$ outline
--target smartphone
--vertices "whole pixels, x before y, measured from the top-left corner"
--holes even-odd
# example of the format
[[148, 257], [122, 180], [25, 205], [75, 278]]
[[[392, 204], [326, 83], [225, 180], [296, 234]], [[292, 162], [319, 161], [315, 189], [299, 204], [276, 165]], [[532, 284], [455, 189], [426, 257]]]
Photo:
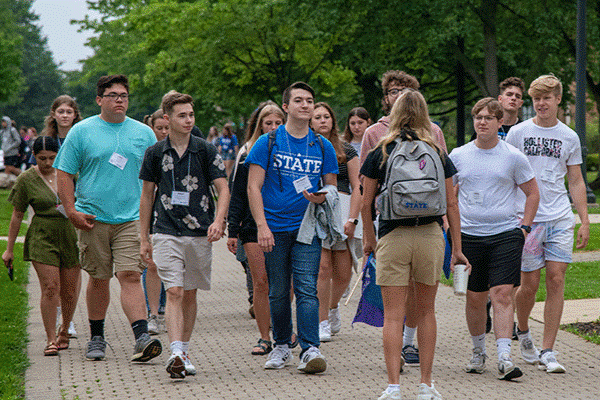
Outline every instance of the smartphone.
[[316, 192], [311, 193], [315, 195], [321, 195], [329, 193], [326, 191], [318, 191]]
[[15, 280], [14, 279], [14, 273], [13, 264], [13, 260], [10, 260], [8, 263], [7, 267], [8, 271], [8, 275], [11, 281]]

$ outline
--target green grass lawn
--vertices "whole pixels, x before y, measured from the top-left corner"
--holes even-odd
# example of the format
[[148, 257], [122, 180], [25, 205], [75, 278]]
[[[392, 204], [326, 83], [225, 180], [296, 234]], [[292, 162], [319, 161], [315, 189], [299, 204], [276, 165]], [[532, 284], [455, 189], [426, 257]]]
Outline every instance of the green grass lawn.
[[575, 228], [574, 237], [573, 252], [578, 252], [600, 250], [600, 224], [590, 224], [590, 236], [588, 244], [585, 248], [580, 250], [576, 249], [577, 239], [577, 231], [581, 224], [577, 224]]
[[[13, 208], [11, 204], [7, 200], [10, 190], [6, 189], [0, 189], [0, 236], [7, 236], [8, 234], [9, 226]], [[26, 224], [23, 223], [19, 231], [19, 235], [25, 235], [27, 228]]]
[[[0, 399], [23, 399], [25, 394], [25, 372], [29, 364], [27, 353], [27, 346], [28, 340], [27, 329], [28, 299], [26, 288], [28, 281], [28, 264], [22, 260], [23, 245], [17, 243], [15, 246], [14, 281], [10, 281], [4, 265], [0, 265], [0, 307], [1, 311], [0, 316]], [[6, 250], [6, 241], [0, 241], [0, 254]]]

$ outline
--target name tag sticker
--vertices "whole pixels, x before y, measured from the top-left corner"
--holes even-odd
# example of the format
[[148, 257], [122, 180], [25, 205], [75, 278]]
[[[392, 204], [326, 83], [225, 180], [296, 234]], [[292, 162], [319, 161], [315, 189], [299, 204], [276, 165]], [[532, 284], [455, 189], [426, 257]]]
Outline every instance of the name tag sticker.
[[115, 152], [110, 156], [109, 163], [113, 165], [122, 170], [123, 170], [128, 160], [127, 158]]
[[188, 192], [176, 191], [172, 191], [172, 195], [171, 202], [172, 205], [177, 205], [188, 206], [189, 204], [190, 193]]
[[472, 192], [470, 198], [471, 196], [471, 204], [483, 205], [483, 199], [484, 197], [482, 193], [480, 192]]
[[305, 190], [309, 190], [313, 187], [307, 175], [293, 181], [294, 186], [297, 193], [299, 194], [303, 192]]

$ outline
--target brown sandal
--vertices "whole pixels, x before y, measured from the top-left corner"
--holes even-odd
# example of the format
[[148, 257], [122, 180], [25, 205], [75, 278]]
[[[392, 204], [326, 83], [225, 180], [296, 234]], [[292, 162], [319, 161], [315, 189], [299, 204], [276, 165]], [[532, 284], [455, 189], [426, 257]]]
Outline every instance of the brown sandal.
[[57, 334], [56, 345], [59, 351], [60, 350], [65, 350], [69, 348], [69, 343], [70, 341], [68, 332], [63, 332], [62, 329], [62, 325], [58, 327]]
[[55, 343], [50, 343], [48, 344], [47, 344], [44, 350], [44, 356], [54, 356], [58, 355], [58, 351], [59, 349]]

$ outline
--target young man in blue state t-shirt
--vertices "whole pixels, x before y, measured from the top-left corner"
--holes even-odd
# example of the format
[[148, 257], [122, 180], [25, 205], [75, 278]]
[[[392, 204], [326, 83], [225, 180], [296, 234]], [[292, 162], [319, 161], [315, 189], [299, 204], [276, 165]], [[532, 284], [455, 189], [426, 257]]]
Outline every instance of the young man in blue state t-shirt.
[[[121, 301], [122, 307], [132, 327], [136, 341], [132, 361], [147, 361], [161, 354], [162, 348], [159, 340], [150, 338], [148, 334], [144, 296], [140, 281], [144, 268], [139, 255], [139, 201], [142, 185], [138, 175], [145, 150], [156, 142], [155, 133], [146, 125], [126, 117], [129, 97], [128, 77], [122, 75], [102, 76], [98, 81], [96, 102], [101, 108], [100, 115], [90, 117], [74, 125], [58, 153], [53, 166], [58, 170], [58, 192], [66, 214], [78, 231], [81, 266], [90, 276], [86, 293], [91, 339], [87, 345], [86, 358], [92, 360], [104, 360], [106, 347], [104, 336], [104, 322], [110, 299], [110, 280], [113, 275], [117, 277], [121, 287]], [[76, 190], [73, 179], [79, 173]]]
[[[166, 322], [172, 354], [168, 360], [166, 368], [172, 378], [183, 378], [187, 375], [196, 375], [196, 370], [188, 356], [189, 344], [196, 317], [197, 306], [196, 299], [197, 289], [210, 290], [212, 251], [212, 242], [219, 240], [223, 235], [230, 194], [226, 179], [225, 166], [215, 147], [203, 139], [190, 135], [195, 121], [192, 99], [190, 95], [173, 92], [163, 98], [162, 106], [164, 117], [169, 123], [169, 137], [147, 149], [139, 176], [144, 181], [140, 203], [140, 254], [146, 262], [154, 260], [167, 293]], [[215, 211], [209, 187], [213, 183], [218, 193], [218, 203]], [[154, 210], [154, 217], [152, 228], [152, 245], [149, 239], [151, 218]]]
[[325, 201], [325, 194], [315, 194], [322, 178], [324, 185], [337, 185], [338, 166], [334, 149], [329, 141], [321, 137], [317, 138], [308, 126], [314, 110], [314, 91], [307, 83], [295, 82], [283, 92], [283, 109], [288, 115], [287, 123], [276, 130], [275, 140], [270, 144], [269, 135], [264, 135], [256, 142], [246, 160], [249, 165], [248, 194], [251, 211], [258, 228], [258, 243], [265, 253], [265, 265], [269, 282], [269, 298], [275, 345], [264, 367], [268, 369], [281, 369], [293, 359], [289, 345], [292, 340], [290, 286], [292, 278], [296, 298], [298, 335], [301, 348], [299, 370], [308, 373], [324, 372], [327, 363], [319, 350], [319, 304], [317, 296], [317, 285], [321, 248], [320, 240], [315, 237], [310, 245], [296, 241], [298, 231], [309, 202], [320, 204]]

